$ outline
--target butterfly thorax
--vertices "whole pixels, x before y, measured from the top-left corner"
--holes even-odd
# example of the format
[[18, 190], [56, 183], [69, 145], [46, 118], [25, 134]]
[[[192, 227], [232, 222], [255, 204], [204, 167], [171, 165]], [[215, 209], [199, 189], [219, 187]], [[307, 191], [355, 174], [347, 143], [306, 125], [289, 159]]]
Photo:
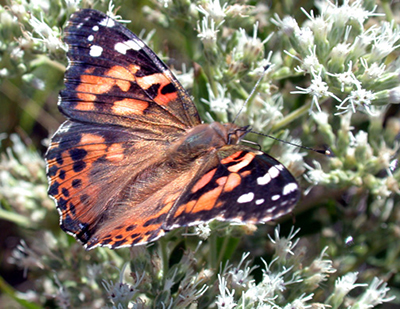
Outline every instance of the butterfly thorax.
[[247, 132], [240, 127], [231, 123], [222, 124], [217, 122], [214, 122], [210, 124], [201, 124], [194, 127], [187, 131], [187, 133], [176, 141], [169, 149], [170, 156], [173, 157], [175, 162], [185, 162], [194, 160], [198, 157], [200, 157], [207, 153], [213, 152], [226, 145], [237, 144], [242, 136]]

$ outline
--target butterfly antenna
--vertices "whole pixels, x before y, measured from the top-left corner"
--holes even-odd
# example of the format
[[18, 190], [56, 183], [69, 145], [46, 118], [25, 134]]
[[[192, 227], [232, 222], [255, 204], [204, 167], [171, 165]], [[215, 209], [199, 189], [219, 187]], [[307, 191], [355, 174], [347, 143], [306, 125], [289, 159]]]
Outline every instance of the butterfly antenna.
[[253, 88], [251, 92], [241, 107], [239, 111], [236, 115], [232, 122], [234, 124], [238, 117], [240, 115], [244, 108], [247, 104], [254, 94], [265, 74], [268, 69], [269, 69], [270, 65], [266, 65], [264, 68], [262, 75], [260, 77]]
[[285, 143], [303, 149], [316, 152], [322, 154], [329, 156], [332, 154], [330, 150], [326, 149], [324, 150], [320, 149], [316, 149], [309, 147], [300, 145], [286, 141], [270, 135], [252, 131], [250, 132], [256, 134], [263, 136], [268, 137], [277, 141]]

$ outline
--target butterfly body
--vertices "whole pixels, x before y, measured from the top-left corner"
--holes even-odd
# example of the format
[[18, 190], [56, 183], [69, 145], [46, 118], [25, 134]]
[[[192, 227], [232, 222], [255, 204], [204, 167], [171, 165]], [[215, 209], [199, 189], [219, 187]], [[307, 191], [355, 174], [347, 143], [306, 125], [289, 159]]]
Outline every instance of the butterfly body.
[[191, 99], [164, 63], [137, 37], [124, 27], [101, 12], [87, 9], [76, 12], [72, 17], [66, 30], [65, 40], [69, 47], [68, 56], [70, 64], [65, 77], [66, 88], [60, 92], [59, 109], [68, 119], [54, 135], [46, 157], [49, 182], [49, 194], [56, 202], [60, 215], [61, 228], [78, 239], [89, 249], [99, 246], [114, 248], [144, 244], [157, 239], [170, 230], [182, 226], [189, 226], [215, 219], [229, 221], [258, 223], [272, 220], [291, 211], [299, 198], [299, 190], [295, 179], [283, 165], [263, 152], [239, 144], [240, 139], [247, 133], [246, 129], [231, 123], [223, 124], [217, 122], [203, 124]]

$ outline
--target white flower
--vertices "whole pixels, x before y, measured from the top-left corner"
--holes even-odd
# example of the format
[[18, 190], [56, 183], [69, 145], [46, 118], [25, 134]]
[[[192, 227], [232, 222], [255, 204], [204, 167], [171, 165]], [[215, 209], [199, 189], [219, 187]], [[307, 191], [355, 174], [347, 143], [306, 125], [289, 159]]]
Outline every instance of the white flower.
[[322, 112], [313, 113], [313, 118], [319, 126], [324, 126], [329, 125], [329, 121], [328, 123], [329, 118], [329, 114], [325, 112], [322, 111]]
[[207, 291], [209, 287], [205, 283], [201, 288], [197, 289], [202, 280], [198, 280], [198, 276], [195, 275], [193, 270], [189, 270], [186, 274], [180, 285], [178, 298], [175, 301], [173, 305], [180, 308], [190, 308], [190, 305], [194, 303]]
[[250, 283], [253, 282], [253, 278], [249, 274], [256, 268], [258, 267], [254, 266], [255, 267], [249, 267], [250, 261], [247, 261], [244, 266], [244, 269], [241, 269], [242, 264], [245, 260], [250, 254], [248, 251], [247, 253], [243, 253], [242, 257], [237, 267], [232, 267], [228, 272], [231, 276], [231, 280], [234, 287], [239, 287], [244, 288], [249, 287]]
[[318, 38], [324, 39], [326, 38], [329, 31], [331, 30], [332, 24], [328, 19], [327, 21], [325, 17], [322, 13], [321, 15], [316, 17], [314, 16], [314, 12], [311, 10], [309, 14], [305, 9], [301, 7], [301, 9], [305, 15], [306, 15], [309, 20], [304, 23], [304, 26], [306, 26], [310, 28], [313, 32], [315, 37]]
[[335, 292], [333, 293], [338, 294], [334, 297], [344, 298], [343, 297], [348, 294], [348, 292], [357, 287], [367, 286], [367, 284], [355, 284], [356, 281], [358, 276], [358, 272], [350, 272], [339, 278], [335, 281]]
[[[225, 12], [226, 14], [231, 16], [234, 17], [238, 16], [242, 17], [246, 17], [249, 15], [245, 15], [251, 10], [252, 7], [248, 5], [237, 4], [233, 4], [228, 6]], [[255, 10], [258, 14], [261, 10], [262, 12], [262, 8], [259, 8]]]
[[[69, 12], [73, 12], [79, 9], [79, 5], [81, 1], [82, 0], [65, 0], [66, 6]], [[112, 1], [109, 2], [112, 3]]]
[[345, 42], [341, 42], [343, 43], [339, 43], [333, 47], [329, 55], [332, 60], [336, 62], [340, 62], [343, 63], [343, 62], [347, 57], [350, 51], [350, 44]]
[[368, 133], [362, 130], [358, 131], [355, 137], [352, 133], [353, 132], [349, 132], [350, 142], [349, 147], [364, 147], [368, 146]]
[[329, 97], [329, 96], [336, 99], [336, 100], [340, 102], [341, 100], [331, 92], [327, 90], [329, 89], [329, 88], [326, 82], [323, 81], [321, 75], [321, 70], [317, 76], [314, 72], [311, 72], [313, 79], [311, 80], [311, 84], [308, 88], [304, 88], [296, 86], [296, 88], [300, 90], [301, 91], [293, 91], [290, 93], [295, 94], [308, 94], [312, 96], [312, 103], [310, 108], [310, 112], [313, 110], [314, 104], [320, 113], [321, 109], [319, 105], [319, 99]]
[[305, 302], [312, 300], [312, 299], [314, 295], [313, 293], [305, 297], [305, 294], [303, 294], [298, 298], [296, 299], [291, 303], [284, 306], [283, 309], [302, 309], [311, 308], [314, 306], [312, 305], [306, 305]]
[[168, 5], [173, 1], [169, 0], [159, 0], [157, 1], [161, 2], [164, 8], [168, 8]]
[[227, 93], [227, 89], [222, 85], [218, 83], [216, 83], [217, 94], [214, 94], [209, 84], [207, 84], [207, 88], [209, 96], [209, 100], [201, 99], [201, 101], [209, 105], [210, 106], [210, 110], [217, 113], [226, 113], [230, 102], [232, 101], [229, 97], [229, 93]]
[[325, 253], [328, 248], [329, 247], [325, 247], [322, 251], [320, 257], [315, 259], [310, 266], [304, 269], [304, 274], [307, 276], [304, 279], [304, 283], [309, 286], [313, 289], [317, 288], [321, 283], [321, 282], [326, 281], [330, 274], [336, 272], [336, 269], [332, 267], [333, 261], [323, 258], [327, 255]]
[[288, 273], [292, 268], [287, 269], [283, 267], [283, 271], [276, 273], [271, 272], [270, 267], [277, 259], [279, 258], [275, 258], [270, 264], [270, 266], [261, 258], [261, 259], [265, 266], [265, 269], [262, 269], [263, 275], [262, 281], [258, 285], [253, 281], [249, 282], [249, 287], [244, 293], [244, 297], [248, 299], [252, 302], [257, 302], [260, 304], [267, 303], [271, 302], [278, 297], [278, 294], [286, 289], [285, 285], [293, 282], [285, 282], [284, 275]]
[[353, 68], [352, 61], [349, 61], [348, 66], [348, 70], [342, 73], [338, 73], [334, 74], [328, 73], [327, 74], [332, 76], [336, 78], [339, 82], [341, 85], [341, 91], [344, 92], [345, 90], [345, 86], [351, 86], [349, 87], [355, 86], [359, 89], [361, 87], [361, 83], [356, 77], [353, 72]]
[[207, 46], [213, 46], [216, 42], [217, 38], [217, 34], [220, 30], [215, 30], [215, 23], [214, 19], [210, 18], [210, 25], [208, 17], [204, 16], [201, 22], [201, 27], [199, 22], [197, 25], [197, 31], [199, 32], [198, 37], [202, 40], [204, 45]]
[[385, 72], [386, 67], [384, 63], [380, 64], [373, 62], [370, 66], [367, 60], [363, 58], [360, 58], [360, 61], [365, 70], [364, 71], [363, 75], [366, 79], [367, 80], [372, 80], [370, 81], [376, 80], [376, 79], [381, 77]]
[[[283, 115], [282, 114], [283, 101], [282, 96], [278, 95], [273, 95], [265, 100], [262, 97], [262, 95], [256, 95], [253, 100], [252, 103], [247, 106], [247, 112], [240, 115], [243, 123], [252, 123], [252, 130], [259, 132], [263, 132], [267, 131], [272, 125], [282, 119]], [[235, 110], [239, 111], [239, 107], [241, 107], [235, 99]], [[247, 116], [247, 119], [242, 119]]]
[[379, 304], [382, 304], [383, 302], [387, 302], [391, 301], [395, 299], [395, 296], [384, 298], [390, 289], [386, 287], [387, 283], [375, 277], [372, 281], [369, 287], [366, 291], [360, 298], [357, 303], [357, 307], [362, 308], [370, 308]]
[[314, 160], [313, 161], [315, 167], [313, 167], [305, 163], [304, 165], [309, 171], [304, 176], [306, 180], [314, 185], [317, 185], [321, 183], [326, 184], [330, 183], [330, 176], [322, 170], [322, 166], [321, 165], [318, 161]]
[[[268, 266], [266, 262], [262, 259], [263, 263], [265, 264], [266, 268], [263, 272], [263, 278], [261, 283], [259, 284], [260, 288], [264, 288], [267, 291], [269, 291], [269, 295], [271, 296], [275, 295], [277, 291], [278, 291], [282, 292], [286, 290], [286, 285], [289, 283], [284, 281], [284, 275], [290, 271], [293, 267], [291, 267], [287, 269], [283, 267], [282, 271], [277, 273], [273, 273], [270, 271]], [[271, 262], [271, 264], [277, 260], [278, 259], [276, 259]]]
[[316, 54], [316, 47], [314, 44], [313, 48], [309, 47], [309, 55], [308, 55], [302, 60], [297, 57], [294, 56], [285, 51], [285, 53], [302, 62], [302, 64], [301, 65], [296, 67], [294, 71], [305, 74], [308, 73], [320, 72], [321, 71], [323, 66], [320, 63], [318, 58]]
[[372, 45], [371, 53], [369, 61], [374, 62], [378, 61], [384, 58], [389, 55], [389, 54], [400, 46], [399, 44], [395, 45], [400, 39], [400, 31], [398, 26], [394, 27], [394, 23], [384, 22], [381, 26], [381, 28], [376, 32], [380, 34], [375, 37], [373, 47]]
[[336, 272], [336, 269], [332, 267], [333, 262], [331, 260], [325, 259], [323, 259], [327, 256], [326, 252], [328, 248], [327, 245], [322, 251], [319, 257], [320, 258], [315, 259], [310, 266], [310, 269], [317, 272], [322, 272], [320, 273], [328, 275], [327, 274]]
[[217, 28], [219, 27], [222, 22], [223, 22], [226, 15], [228, 2], [225, 3], [221, 6], [220, 0], [210, 0], [204, 3], [206, 4], [203, 6], [200, 5], [195, 8], [207, 18], [210, 17], [214, 20], [215, 20], [218, 25]]
[[338, 6], [336, 1], [336, 5], [330, 1], [321, 0], [314, 3], [320, 9], [321, 13], [332, 19], [332, 22], [337, 24], [336, 26], [343, 26], [351, 20], [357, 22], [362, 28], [364, 21], [370, 17], [377, 16], [382, 16], [385, 14], [375, 13], [374, 12], [378, 6], [376, 6], [370, 11], [365, 10], [363, 6], [365, 1], [361, 0], [352, 1], [348, 0], [344, 0], [342, 5]]
[[31, 15], [29, 22], [34, 30], [34, 32], [38, 34], [41, 38], [34, 38], [32, 33], [30, 35], [33, 41], [38, 42], [42, 42], [50, 52], [54, 52], [60, 49], [67, 50], [66, 44], [61, 41], [61, 36], [59, 32], [49, 27], [43, 20], [43, 15], [39, 21], [35, 16]]
[[288, 16], [286, 16], [282, 19], [281, 20], [279, 16], [276, 12], [273, 19], [271, 17], [271, 22], [280, 28], [282, 32], [286, 34], [287, 36], [291, 36], [294, 32], [299, 30], [299, 27], [296, 20], [292, 17]]
[[272, 264], [276, 262], [279, 263], [283, 263], [279, 259], [279, 257], [277, 257], [268, 265], [262, 257], [261, 259], [265, 266], [265, 269], [263, 269], [263, 277], [262, 281], [258, 284], [259, 288], [265, 290], [269, 297], [273, 299], [277, 297], [279, 293], [286, 291], [286, 286], [291, 284], [298, 283], [303, 281], [297, 274], [293, 273], [290, 279], [284, 277], [293, 269], [294, 265], [293, 265], [288, 268], [284, 267], [286, 266], [281, 266], [281, 271], [277, 272], [272, 272], [271, 270]]
[[102, 283], [103, 286], [106, 290], [110, 299], [114, 304], [118, 306], [119, 304], [126, 305], [130, 302], [136, 293], [138, 293], [137, 287], [139, 286], [145, 275], [145, 272], [141, 277], [136, 273], [137, 280], [133, 286], [123, 282], [124, 280], [124, 276], [125, 270], [128, 264], [127, 262], [120, 271], [120, 277], [118, 282], [109, 281], [103, 280]]
[[227, 286], [227, 282], [225, 278], [218, 274], [219, 288], [219, 295], [217, 296], [217, 300], [215, 304], [216, 304], [218, 309], [231, 309], [237, 306], [236, 302], [234, 300], [233, 296], [235, 292], [235, 290], [230, 291]]
[[254, 61], [259, 55], [263, 55], [264, 45], [272, 36], [273, 34], [272, 32], [267, 38], [262, 41], [257, 37], [258, 27], [258, 22], [256, 22], [253, 27], [253, 37], [248, 36], [245, 29], [239, 28], [240, 37], [237, 48], [242, 53], [241, 58], [249, 58], [250, 61]]
[[208, 239], [211, 234], [211, 230], [208, 223], [202, 223], [196, 226], [195, 227], [195, 234], [199, 236], [198, 237], [204, 240]]
[[[123, 20], [121, 16], [119, 15], [115, 15], [117, 14], [113, 12], [119, 11], [118, 10], [118, 8], [114, 11], [115, 4], [114, 6], [113, 1], [110, 1], [108, 6], [107, 15], [113, 19], [116, 20], [121, 23], [129, 23], [132, 21], [128, 20]], [[75, 0], [78, 1], [80, 2], [80, 0]]]
[[314, 34], [312, 30], [310, 28], [306, 27], [303, 27], [299, 28], [295, 28], [294, 31], [294, 37], [302, 51], [306, 51], [310, 49], [312, 46], [316, 46], [314, 44]]
[[363, 89], [360, 85], [358, 88], [359, 89], [351, 91], [350, 95], [341, 102], [341, 104], [336, 106], [339, 111], [335, 115], [346, 113], [350, 111], [354, 113], [356, 112], [356, 107], [364, 109], [367, 113], [371, 115], [375, 115], [373, 106], [371, 106], [371, 102], [375, 97], [374, 93], [370, 90]]
[[275, 239], [273, 239], [269, 234], [268, 236], [270, 240], [275, 246], [275, 255], [279, 257], [279, 258], [286, 259], [288, 254], [293, 255], [294, 255], [293, 251], [292, 251], [297, 244], [299, 240], [300, 239], [293, 240], [296, 235], [300, 230], [301, 229], [294, 230], [294, 226], [292, 226], [292, 227], [288, 236], [289, 237], [280, 237], [280, 227], [279, 225], [275, 228], [274, 233]]

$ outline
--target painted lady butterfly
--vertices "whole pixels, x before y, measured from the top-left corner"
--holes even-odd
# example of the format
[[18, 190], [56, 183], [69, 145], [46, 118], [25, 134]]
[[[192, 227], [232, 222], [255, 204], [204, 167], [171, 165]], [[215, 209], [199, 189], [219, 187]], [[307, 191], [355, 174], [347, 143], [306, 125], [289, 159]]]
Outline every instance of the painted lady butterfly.
[[144, 244], [157, 239], [172, 229], [183, 226], [190, 226], [215, 219], [226, 221], [257, 223], [270, 221], [291, 211], [299, 198], [299, 188], [294, 178], [283, 165], [263, 152], [237, 144], [248, 130], [231, 123], [223, 124], [219, 123], [203, 124], [191, 99], [171, 72], [146, 44], [130, 31], [103, 13], [90, 9], [84, 9], [74, 13], [65, 32], [65, 40], [69, 47], [68, 56], [70, 63], [65, 76], [65, 89], [60, 92], [59, 110], [68, 118], [54, 135], [46, 156], [49, 182], [49, 194], [56, 202], [60, 215], [61, 228], [78, 239], [89, 249], [99, 246], [115, 248]]

